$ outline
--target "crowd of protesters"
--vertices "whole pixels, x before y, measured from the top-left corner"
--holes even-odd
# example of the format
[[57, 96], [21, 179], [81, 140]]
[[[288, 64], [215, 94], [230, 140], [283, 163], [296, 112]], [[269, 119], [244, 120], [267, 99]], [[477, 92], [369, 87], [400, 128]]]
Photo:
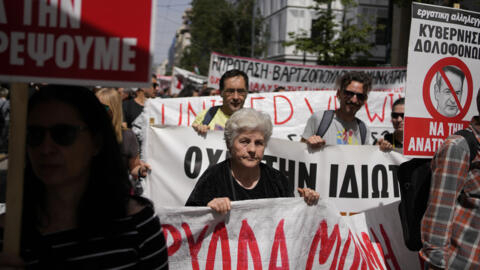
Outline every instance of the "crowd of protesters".
[[[22, 247], [21, 258], [0, 253], [0, 266], [7, 266], [43, 269], [93, 268], [113, 268], [132, 267], [138, 269], [168, 269], [167, 251], [159, 220], [150, 201], [140, 196], [142, 191], [138, 189], [138, 181], [150, 171], [150, 165], [140, 159], [141, 140], [131, 130], [149, 98], [171, 98], [170, 91], [159, 88], [156, 77], [152, 75], [150, 88], [108, 88], [96, 87], [89, 89], [83, 87], [51, 85], [32, 85], [28, 109], [27, 132], [27, 165], [25, 171], [25, 189], [22, 234]], [[199, 113], [192, 126], [201, 136], [212, 130], [223, 130], [227, 148], [231, 154], [229, 158], [205, 171], [186, 202], [186, 206], [208, 206], [222, 215], [231, 210], [231, 201], [266, 198], [293, 197], [293, 188], [283, 173], [261, 162], [273, 128], [271, 118], [265, 113], [243, 107], [248, 91], [248, 76], [240, 70], [229, 70], [221, 77], [219, 90], [208, 88], [205, 82], [200, 89], [188, 84], [176, 97], [204, 96], [219, 94], [223, 100], [223, 104]], [[336, 110], [315, 112], [307, 123], [301, 139], [311, 147], [318, 148], [331, 144], [371, 144], [369, 128], [354, 115], [367, 101], [372, 79], [363, 72], [349, 72], [340, 78], [337, 94], [341, 106]], [[376, 142], [384, 152], [400, 146], [403, 136], [403, 100], [395, 103], [391, 116], [395, 132]], [[298, 188], [298, 192], [308, 205], [315, 205], [320, 197], [318, 192], [309, 188]], [[0, 88], [0, 113], [8, 112], [8, 90]], [[0, 235], [3, 235], [4, 215], [0, 215]], [[7, 120], [0, 128], [8, 130], [8, 117], [3, 117]], [[286, 91], [282, 86], [275, 92]], [[0, 248], [3, 242], [0, 236]]]

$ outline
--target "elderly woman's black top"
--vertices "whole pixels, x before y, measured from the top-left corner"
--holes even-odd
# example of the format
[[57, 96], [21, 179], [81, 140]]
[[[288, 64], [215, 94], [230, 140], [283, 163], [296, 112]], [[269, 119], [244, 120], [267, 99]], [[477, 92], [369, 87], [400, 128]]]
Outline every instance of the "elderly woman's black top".
[[194, 189], [190, 195], [185, 205], [188, 206], [206, 206], [213, 198], [227, 197], [232, 201], [267, 198], [293, 197], [293, 185], [290, 185], [287, 179], [283, 173], [262, 163], [259, 164], [261, 173], [260, 178], [256, 186], [252, 189], [246, 189], [239, 185], [231, 174], [230, 165], [230, 159], [226, 160], [207, 169], [199, 179]]

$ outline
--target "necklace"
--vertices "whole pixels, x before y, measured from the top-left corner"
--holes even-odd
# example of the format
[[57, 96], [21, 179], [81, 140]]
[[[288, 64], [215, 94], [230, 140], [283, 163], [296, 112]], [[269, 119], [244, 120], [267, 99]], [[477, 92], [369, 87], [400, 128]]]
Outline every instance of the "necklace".
[[260, 178], [260, 172], [254, 179], [246, 181], [247, 183], [251, 183], [250, 184], [249, 186], [245, 185], [242, 181], [238, 179], [233, 170], [234, 169], [231, 169], [231, 173], [236, 182], [242, 187], [249, 190], [254, 189], [257, 184]]

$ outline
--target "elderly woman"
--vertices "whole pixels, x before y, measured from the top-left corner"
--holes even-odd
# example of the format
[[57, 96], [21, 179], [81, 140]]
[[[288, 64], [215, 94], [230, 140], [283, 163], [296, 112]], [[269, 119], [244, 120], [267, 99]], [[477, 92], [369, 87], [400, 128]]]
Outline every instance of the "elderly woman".
[[[293, 197], [293, 190], [289, 189], [287, 178], [279, 171], [261, 162], [265, 148], [272, 133], [272, 124], [270, 118], [267, 114], [248, 108], [244, 108], [234, 113], [225, 125], [224, 139], [232, 157], [207, 169], [200, 178], [186, 202], [186, 206], [208, 206], [220, 213], [227, 213], [231, 208], [231, 201], [266, 198]], [[298, 188], [299, 193], [309, 205], [316, 204], [319, 198], [318, 193], [308, 188]]]
[[[4, 266], [25, 267], [30, 269], [168, 269], [167, 250], [160, 222], [154, 211], [153, 206], [148, 200], [137, 196], [130, 196], [130, 185], [110, 119], [104, 107], [90, 90], [82, 87], [49, 85], [41, 88], [29, 100], [27, 120], [27, 161], [25, 173], [21, 253], [21, 259], [7, 254], [0, 253], [0, 269]], [[2, 244], [3, 216], [0, 216], [0, 251]]]

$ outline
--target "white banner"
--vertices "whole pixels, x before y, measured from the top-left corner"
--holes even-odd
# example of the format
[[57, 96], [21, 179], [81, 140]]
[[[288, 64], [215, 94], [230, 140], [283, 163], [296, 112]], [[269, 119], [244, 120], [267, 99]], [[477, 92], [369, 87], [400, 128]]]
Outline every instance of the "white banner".
[[473, 116], [478, 115], [476, 97], [480, 84], [478, 73], [480, 69], [480, 49], [478, 40], [480, 20], [480, 13], [453, 8], [414, 3], [413, 2], [408, 61], [409, 65], [407, 86], [409, 90], [406, 98], [405, 111], [406, 115], [405, 119], [404, 150], [405, 156], [432, 157], [438, 148], [442, 145], [445, 138], [459, 130], [466, 128]]
[[301, 198], [279, 198], [232, 202], [232, 209], [227, 215], [220, 215], [205, 207], [157, 208], [167, 242], [170, 269], [355, 269], [421, 269], [417, 253], [408, 251], [404, 245], [398, 216], [397, 203], [378, 208], [350, 217], [341, 217], [333, 205], [321, 200], [314, 206], [307, 206]]
[[334, 90], [336, 79], [348, 71], [357, 70], [369, 73], [373, 80], [373, 91], [387, 92], [391, 93], [395, 92], [404, 93], [406, 80], [406, 68], [353, 67], [312, 66], [262, 60], [250, 58], [225, 55], [213, 52], [210, 58], [208, 81], [209, 86], [219, 89], [219, 82], [222, 75], [227, 71], [233, 69], [238, 69], [244, 71], [249, 77], [249, 90], [256, 92], [273, 92], [277, 87], [282, 86], [289, 91], [322, 90]]
[[171, 82], [171, 93], [172, 95], [177, 94], [188, 84], [193, 84], [199, 87], [205, 82], [207, 81], [207, 77], [196, 74], [187, 70], [176, 67], [174, 67]]
[[[298, 92], [289, 92], [250, 94], [246, 97], [245, 107], [249, 107], [266, 112], [270, 115], [274, 126], [273, 133], [274, 137], [292, 140], [299, 141], [308, 118], [315, 112], [320, 110], [335, 109], [339, 107], [339, 103], [336, 97], [336, 91], [302, 91]], [[148, 99], [145, 108], [145, 115], [148, 119], [144, 122], [160, 125], [183, 126], [191, 126], [197, 114], [210, 107], [223, 104], [221, 96], [208, 96], [206, 97], [178, 98], [162, 99], [160, 98]], [[367, 102], [358, 112], [356, 116], [366, 123], [372, 132], [372, 136], [377, 137], [386, 131], [392, 131], [392, 127], [390, 114], [392, 105], [395, 100], [403, 96], [403, 93], [371, 92]]]
[[[309, 187], [318, 191], [321, 197], [334, 203], [339, 210], [346, 213], [358, 212], [384, 204], [390, 203], [398, 200], [400, 195], [396, 177], [398, 165], [406, 159], [400, 154], [395, 152], [385, 153], [379, 150], [378, 146], [327, 146], [317, 152], [311, 152], [304, 143], [271, 138], [265, 151], [264, 162], [281, 171], [288, 177], [290, 188], [303, 187]], [[152, 167], [152, 171], [146, 180], [144, 189], [145, 195], [153, 200], [156, 205], [169, 206], [180, 206], [184, 205], [197, 180], [209, 166], [225, 160], [227, 153], [225, 143], [223, 139], [223, 132], [211, 131], [204, 137], [197, 135], [192, 128], [178, 127], [160, 127], [152, 126], [148, 128], [145, 151], [146, 160]]]

